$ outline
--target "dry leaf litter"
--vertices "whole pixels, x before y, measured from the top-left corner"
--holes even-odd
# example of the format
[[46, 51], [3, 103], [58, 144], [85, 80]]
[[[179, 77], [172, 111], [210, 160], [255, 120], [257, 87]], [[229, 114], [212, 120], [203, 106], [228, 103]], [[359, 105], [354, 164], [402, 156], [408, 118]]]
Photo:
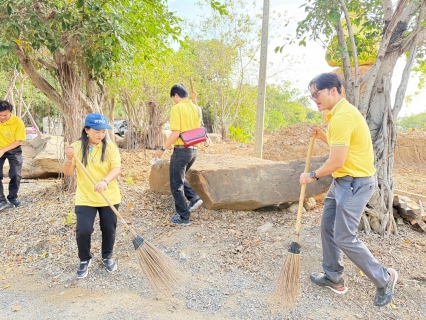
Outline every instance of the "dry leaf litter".
[[[77, 281], [75, 274], [78, 263], [73, 210], [73, 194], [62, 191], [62, 184], [58, 181], [23, 183], [20, 193], [24, 206], [0, 212], [0, 319], [240, 319], [426, 319], [426, 235], [413, 230], [408, 224], [400, 227], [398, 235], [383, 238], [375, 234], [358, 234], [371, 251], [385, 266], [395, 268], [400, 274], [393, 303], [383, 308], [373, 307], [374, 286], [350, 261], [346, 260], [345, 279], [350, 290], [341, 297], [328, 290], [317, 287], [310, 282], [309, 273], [321, 270], [321, 247], [320, 236], [321, 202], [303, 216], [300, 242], [302, 246], [300, 287], [301, 291], [297, 308], [286, 314], [272, 313], [269, 302], [281, 267], [292, 239], [296, 214], [288, 210], [261, 209], [256, 211], [210, 210], [202, 208], [193, 213], [190, 227], [175, 227], [168, 220], [174, 213], [173, 198], [168, 195], [159, 195], [149, 191], [148, 182], [152, 150], [122, 151], [123, 173], [120, 182], [123, 201], [119, 210], [128, 223], [143, 236], [178, 262], [190, 279], [185, 287], [168, 299], [156, 297], [141, 274], [130, 237], [122, 225], [118, 226], [114, 256], [118, 263], [118, 269], [109, 275], [101, 263], [100, 251], [101, 239], [97, 221], [92, 241], [93, 262], [87, 278]], [[265, 159], [287, 161], [306, 157], [308, 139], [306, 123], [279, 131], [267, 138], [264, 149]], [[394, 177], [397, 188], [420, 194], [426, 194], [426, 172], [424, 164], [412, 164], [406, 162], [397, 166]], [[224, 142], [200, 149], [200, 153], [229, 154], [249, 156], [253, 155], [253, 144]], [[315, 155], [327, 154], [327, 146], [316, 143]], [[165, 158], [170, 157], [171, 151], [166, 151]]]

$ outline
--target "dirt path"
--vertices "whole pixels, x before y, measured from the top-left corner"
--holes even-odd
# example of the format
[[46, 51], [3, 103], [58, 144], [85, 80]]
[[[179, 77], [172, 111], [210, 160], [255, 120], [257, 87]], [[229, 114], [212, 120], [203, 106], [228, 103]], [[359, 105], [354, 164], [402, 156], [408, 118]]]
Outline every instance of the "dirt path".
[[[268, 298], [273, 290], [275, 281], [291, 240], [295, 215], [285, 211], [213, 211], [202, 208], [194, 216], [190, 227], [172, 227], [167, 220], [173, 212], [171, 196], [158, 196], [146, 189], [146, 185], [123, 185], [124, 200], [121, 211], [137, 230], [178, 262], [190, 277], [187, 287], [168, 300], [156, 298], [141, 275], [131, 242], [123, 227], [119, 227], [115, 256], [120, 267], [112, 274], [108, 274], [100, 263], [100, 231], [94, 233], [93, 248], [95, 258], [87, 278], [76, 281], [75, 274], [77, 263], [73, 224], [67, 225], [66, 219], [72, 208], [72, 197], [59, 191], [59, 186], [47, 183], [23, 184], [22, 191], [23, 207], [2, 212], [0, 218], [0, 239], [1, 319], [282, 319], [281, 314], [271, 314]], [[301, 238], [302, 250], [301, 292], [298, 307], [287, 316], [292, 319], [426, 319], [426, 277], [426, 238], [406, 225], [401, 228], [399, 235], [382, 240], [376, 235], [359, 234], [375, 255], [387, 266], [398, 269], [400, 276], [393, 305], [382, 308], [374, 307], [372, 302], [375, 290], [367, 278], [361, 276], [352, 262], [347, 262], [346, 279], [349, 290], [344, 296], [339, 296], [328, 290], [316, 287], [309, 280], [309, 273], [321, 269], [321, 252], [319, 230], [321, 205], [304, 216]]]

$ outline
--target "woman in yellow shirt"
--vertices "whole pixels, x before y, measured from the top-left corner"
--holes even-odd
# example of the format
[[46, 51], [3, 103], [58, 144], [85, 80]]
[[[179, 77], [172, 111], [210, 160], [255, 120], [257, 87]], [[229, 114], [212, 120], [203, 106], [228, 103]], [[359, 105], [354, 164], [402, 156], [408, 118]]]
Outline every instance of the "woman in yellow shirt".
[[[102, 234], [102, 260], [108, 272], [116, 270], [117, 266], [112, 257], [116, 231], [117, 217], [100, 193], [104, 193], [117, 210], [122, 199], [116, 179], [121, 172], [121, 159], [116, 145], [111, 141], [106, 140], [106, 130], [111, 128], [106, 117], [98, 113], [92, 113], [85, 118], [85, 125], [80, 139], [65, 149], [66, 158], [61, 168], [66, 176], [77, 172], [77, 186], [75, 198], [75, 211], [77, 219], [76, 238], [80, 263], [77, 273], [77, 278], [83, 278], [87, 276], [89, 267], [92, 259], [91, 248], [91, 236], [94, 230], [94, 221], [97, 213], [99, 213], [100, 227]], [[86, 174], [75, 163], [74, 154], [80, 160], [97, 183], [94, 187]]]

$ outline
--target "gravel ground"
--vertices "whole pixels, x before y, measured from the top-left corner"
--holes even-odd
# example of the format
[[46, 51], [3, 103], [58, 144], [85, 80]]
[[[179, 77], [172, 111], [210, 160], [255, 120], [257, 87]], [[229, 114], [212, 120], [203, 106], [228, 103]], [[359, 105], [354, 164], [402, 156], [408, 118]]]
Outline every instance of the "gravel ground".
[[361, 232], [359, 236], [384, 265], [398, 270], [399, 276], [395, 297], [391, 305], [380, 308], [372, 306], [375, 288], [365, 276], [361, 276], [351, 261], [346, 261], [346, 280], [349, 290], [343, 297], [316, 286], [309, 281], [309, 273], [321, 270], [320, 221], [321, 203], [304, 215], [301, 236], [302, 253], [299, 302], [297, 308], [286, 314], [272, 313], [269, 299], [292, 238], [296, 214], [286, 211], [275, 210], [241, 211], [222, 210], [214, 211], [201, 208], [193, 214], [191, 227], [175, 227], [167, 221], [174, 211], [172, 196], [160, 196], [149, 191], [146, 182], [140, 184], [122, 183], [123, 203], [120, 210], [127, 222], [143, 236], [178, 262], [184, 272], [190, 279], [186, 285], [168, 299], [156, 297], [141, 274], [130, 237], [123, 226], [118, 227], [115, 255], [119, 268], [109, 275], [100, 262], [100, 234], [98, 225], [93, 238], [94, 259], [87, 278], [77, 281], [75, 274], [78, 263], [73, 216], [73, 194], [62, 192], [60, 183], [22, 183], [21, 197], [24, 202], [22, 207], [0, 212], [0, 277], [1, 281], [0, 306], [0, 319], [240, 319], [426, 319], [426, 240], [424, 234], [413, 230], [409, 225], [402, 226], [397, 234], [385, 239], [374, 234], [367, 236]]

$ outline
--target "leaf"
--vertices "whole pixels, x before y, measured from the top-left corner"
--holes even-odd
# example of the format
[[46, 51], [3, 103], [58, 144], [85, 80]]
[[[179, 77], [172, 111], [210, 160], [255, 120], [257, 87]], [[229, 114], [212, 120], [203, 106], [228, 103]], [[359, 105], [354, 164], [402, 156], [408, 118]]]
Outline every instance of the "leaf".
[[17, 306], [12, 306], [12, 311], [15, 312], [21, 310], [22, 307], [19, 305], [15, 305]]
[[9, 284], [5, 286], [4, 285], [3, 290], [5, 290], [11, 287], [11, 284]]
[[41, 256], [42, 259], [46, 258], [46, 257], [48, 254], [48, 252], [44, 252]]
[[328, 13], [328, 17], [327, 17], [329, 21], [330, 21], [335, 25], [337, 25], [340, 18], [340, 12], [336, 11], [331, 11]]
[[390, 304], [391, 308], [395, 310], [395, 309], [399, 309], [398, 308], [395, 304], [392, 303]]
[[13, 40], [13, 41], [20, 46], [22, 43], [22, 41], [18, 39], [17, 39]]
[[10, 15], [12, 14], [12, 8], [10, 4], [10, 2], [7, 6], [7, 14]]

